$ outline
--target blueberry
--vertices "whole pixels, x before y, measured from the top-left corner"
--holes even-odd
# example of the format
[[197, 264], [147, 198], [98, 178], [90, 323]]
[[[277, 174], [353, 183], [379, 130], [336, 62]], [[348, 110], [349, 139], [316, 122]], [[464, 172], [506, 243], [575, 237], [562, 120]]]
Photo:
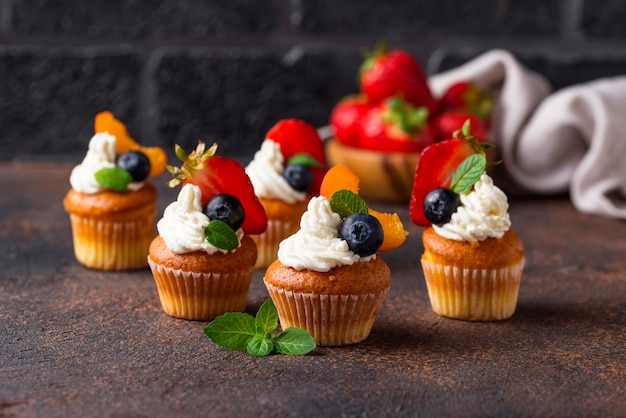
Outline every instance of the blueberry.
[[119, 156], [116, 163], [118, 167], [127, 171], [131, 174], [133, 181], [138, 182], [143, 181], [147, 178], [151, 168], [151, 163], [147, 156], [143, 153], [139, 151], [127, 151]]
[[460, 205], [460, 200], [459, 195], [447, 188], [441, 187], [442, 188], [437, 188], [428, 193], [424, 201], [424, 212], [427, 219], [432, 223], [436, 225], [442, 225], [450, 221], [452, 216]]
[[210, 220], [220, 220], [228, 224], [232, 229], [236, 231], [243, 225], [245, 217], [245, 212], [238, 198], [229, 194], [217, 194], [211, 198], [204, 209], [204, 212]]
[[312, 170], [308, 166], [292, 165], [287, 165], [283, 172], [283, 176], [287, 181], [292, 188], [298, 191], [304, 192], [308, 190], [311, 186], [314, 178]]
[[363, 257], [375, 254], [382, 244], [384, 236], [384, 232], [381, 223], [373, 216], [366, 213], [356, 213], [346, 217], [340, 228], [339, 234], [342, 239], [346, 241], [351, 251]]

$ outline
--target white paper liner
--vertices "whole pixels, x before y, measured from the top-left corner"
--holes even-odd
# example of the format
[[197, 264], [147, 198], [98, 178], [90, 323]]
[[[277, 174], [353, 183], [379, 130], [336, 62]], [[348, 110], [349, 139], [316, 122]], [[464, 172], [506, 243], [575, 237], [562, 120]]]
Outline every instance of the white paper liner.
[[492, 321], [506, 319], [512, 316], [515, 312], [521, 277], [525, 261], [523, 257], [520, 262], [511, 266], [499, 269], [467, 269], [444, 265], [422, 260], [422, 264], [432, 309], [439, 315], [456, 319], [475, 321]]
[[156, 263], [148, 256], [148, 263], [153, 273], [162, 307], [168, 315], [179, 318], [193, 320], [211, 320], [227, 312], [240, 312], [245, 310], [248, 292], [253, 273], [253, 266], [245, 270], [227, 273], [199, 273], [185, 271], [164, 266]]
[[124, 221], [110, 221], [69, 214], [73, 233], [73, 241], [75, 257], [79, 262], [89, 268], [105, 270], [127, 270], [138, 269], [147, 267], [146, 258], [150, 244], [156, 231], [156, 209], [146, 218]]
[[264, 268], [268, 266], [277, 258], [278, 249], [280, 242], [295, 232], [299, 225], [299, 220], [296, 222], [291, 222], [279, 220], [268, 220], [267, 228], [265, 232], [261, 234], [251, 236], [257, 245], [257, 259], [255, 268]]
[[335, 346], [353, 344], [365, 340], [369, 335], [376, 316], [386, 296], [389, 289], [376, 293], [357, 295], [325, 295], [308, 293], [294, 292], [277, 287], [265, 282], [266, 287], [277, 309], [282, 329], [292, 326], [307, 330], [314, 338], [318, 346]]

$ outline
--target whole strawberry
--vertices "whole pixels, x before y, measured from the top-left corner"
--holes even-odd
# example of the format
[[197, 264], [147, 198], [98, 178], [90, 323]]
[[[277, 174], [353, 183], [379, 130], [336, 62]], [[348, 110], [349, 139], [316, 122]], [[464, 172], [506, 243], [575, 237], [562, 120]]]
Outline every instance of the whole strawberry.
[[337, 103], [331, 112], [330, 123], [333, 129], [336, 138], [344, 145], [354, 147], [359, 147], [360, 143], [360, 136], [359, 128], [362, 122], [363, 117], [371, 107], [367, 98], [365, 95], [351, 95], [344, 98]]
[[382, 46], [367, 57], [360, 68], [359, 79], [361, 90], [372, 102], [380, 102], [388, 98], [401, 94], [406, 101], [417, 107], [425, 106], [432, 116], [437, 113], [439, 105], [432, 95], [425, 76], [419, 63], [408, 53], [402, 50], [394, 50], [387, 52], [386, 47]]
[[387, 152], [418, 152], [435, 141], [435, 137], [428, 123], [428, 110], [424, 107], [416, 108], [398, 96], [386, 100], [379, 104], [374, 106], [363, 116], [360, 127], [361, 147], [365, 149]]
[[177, 156], [183, 163], [181, 167], [167, 166], [168, 171], [173, 175], [173, 179], [168, 183], [171, 188], [179, 184], [193, 184], [199, 187], [202, 193], [202, 206], [205, 207], [211, 198], [219, 194], [229, 194], [235, 196], [239, 201], [244, 210], [245, 219], [241, 227], [245, 234], [261, 234], [267, 229], [267, 217], [264, 209], [254, 192], [253, 186], [243, 166], [236, 161], [229, 158], [214, 155], [217, 148], [216, 143], [207, 150], [203, 141], [198, 141], [198, 147], [188, 155], [180, 146], [176, 145], [175, 150]]
[[493, 100], [492, 96], [488, 90], [479, 86], [475, 83], [471, 81], [460, 81], [451, 85], [440, 99], [440, 104], [443, 110], [461, 110], [466, 111], [484, 120], [489, 120], [493, 107]]
[[467, 111], [461, 110], [453, 110], [449, 111], [446, 111], [436, 116], [432, 123], [434, 129], [438, 138], [443, 139], [448, 139], [453, 137], [455, 132], [461, 129], [467, 121], [470, 125], [472, 134], [478, 142], [483, 142], [487, 140], [488, 130], [487, 122], [473, 114]]

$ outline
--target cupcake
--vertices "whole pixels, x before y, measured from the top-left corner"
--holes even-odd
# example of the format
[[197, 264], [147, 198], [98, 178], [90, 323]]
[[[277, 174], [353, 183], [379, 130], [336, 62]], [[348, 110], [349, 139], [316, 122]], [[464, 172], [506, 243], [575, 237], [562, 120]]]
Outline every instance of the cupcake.
[[[252, 186], [242, 166], [233, 160], [215, 155], [216, 145], [207, 150], [201, 141], [196, 150], [184, 158], [182, 168], [168, 167], [174, 176], [171, 186], [183, 183], [176, 201], [167, 206], [162, 217], [157, 224], [158, 236], [152, 240], [147, 259], [155, 280], [162, 308], [167, 315], [183, 319], [207, 321], [225, 313], [244, 310], [257, 256], [256, 244], [250, 237], [249, 233], [263, 233], [267, 222], [263, 209], [254, 194]], [[176, 155], [182, 155], [178, 146]]]
[[88, 150], [82, 162], [72, 169], [70, 180], [71, 188], [63, 199], [64, 206], [70, 217], [75, 257], [80, 263], [89, 268], [104, 270], [129, 270], [147, 267], [146, 258], [149, 246], [155, 234], [157, 190], [146, 178], [160, 174], [164, 170], [166, 162], [165, 152], [157, 147], [142, 147], [129, 137], [124, 125], [109, 112], [102, 112], [96, 116], [96, 133], [90, 140]]
[[302, 120], [294, 119], [286, 119], [280, 121], [270, 129], [252, 161], [247, 165], [246, 170], [253, 184], [255, 192], [264, 208], [268, 219], [268, 225], [265, 233], [253, 236], [258, 248], [257, 268], [265, 268], [276, 259], [279, 242], [297, 231], [300, 218], [306, 209], [309, 199], [318, 194], [321, 182], [326, 169], [324, 146], [315, 128]]
[[410, 206], [411, 219], [415, 224], [425, 227], [422, 238], [424, 249], [421, 261], [432, 308], [439, 315], [451, 318], [472, 321], [493, 321], [506, 319], [514, 314], [525, 260], [522, 241], [511, 228], [507, 198], [504, 192], [494, 185], [492, 178], [485, 172], [486, 162], [484, 151], [486, 144], [475, 141], [474, 137], [468, 136], [468, 124], [462, 137], [441, 142], [425, 149], [415, 174], [415, 183]]
[[[388, 230], [390, 239], [395, 234], [402, 236], [394, 245], [400, 245], [407, 236], [401, 223], [389, 223], [390, 215], [398, 222], [394, 215], [374, 213], [383, 216], [379, 217], [372, 215], [364, 202], [351, 189], [337, 189], [333, 186], [326, 189], [322, 195], [311, 198], [301, 219], [299, 231], [280, 242], [277, 258], [266, 270], [264, 280], [267, 290], [277, 309], [281, 326], [285, 329], [292, 326], [304, 329], [309, 332], [320, 346], [338, 346], [361, 342], [369, 336], [373, 323], [390, 287], [391, 275], [387, 264], [375, 254], [382, 248]], [[325, 178], [333, 178], [332, 183], [350, 184], [350, 179], [343, 176], [345, 170], [332, 168]], [[345, 210], [348, 206], [355, 210]], [[388, 241], [386, 249], [391, 249]]]

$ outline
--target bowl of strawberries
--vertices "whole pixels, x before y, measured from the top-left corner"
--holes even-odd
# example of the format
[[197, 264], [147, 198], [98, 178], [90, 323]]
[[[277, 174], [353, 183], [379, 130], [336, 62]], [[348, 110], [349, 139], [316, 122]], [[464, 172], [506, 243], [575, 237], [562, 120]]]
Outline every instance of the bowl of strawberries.
[[361, 179], [360, 192], [363, 197], [388, 202], [409, 202], [416, 166], [422, 150], [433, 143], [453, 137], [469, 118], [472, 133], [480, 141], [486, 140], [489, 132], [489, 123], [492, 107], [491, 93], [470, 80], [455, 83], [440, 97], [435, 97], [429, 88], [427, 79], [419, 62], [408, 52], [398, 49], [388, 51], [385, 46], [378, 46], [374, 52], [367, 54], [358, 74], [360, 91], [345, 97], [336, 104], [330, 115], [330, 137], [326, 142], [326, 152], [329, 165], [344, 165], [352, 169]]

